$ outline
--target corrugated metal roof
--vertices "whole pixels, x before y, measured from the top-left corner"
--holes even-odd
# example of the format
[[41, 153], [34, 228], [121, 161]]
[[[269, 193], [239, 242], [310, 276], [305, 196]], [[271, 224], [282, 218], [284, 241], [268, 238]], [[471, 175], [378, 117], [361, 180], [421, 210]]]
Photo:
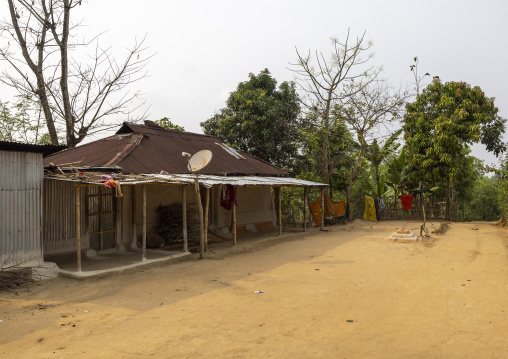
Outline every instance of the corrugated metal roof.
[[66, 149], [66, 146], [46, 145], [41, 145], [22, 143], [16, 142], [0, 141], [0, 150], [5, 151], [28, 152], [37, 153], [41, 153], [45, 156], [49, 155], [56, 152]]
[[235, 156], [218, 144], [223, 144], [212, 136], [166, 129], [158, 127], [128, 123], [124, 123], [118, 132], [113, 136], [80, 146], [46, 157], [45, 163], [61, 166], [70, 164], [75, 167], [92, 166], [120, 166], [125, 173], [141, 174], [146, 173], [159, 173], [163, 170], [169, 173], [189, 173], [187, 166], [187, 159], [181, 156], [182, 152], [187, 152], [193, 154], [201, 150], [210, 150], [213, 154], [212, 162], [199, 173], [210, 175], [247, 175], [274, 176], [287, 175], [287, 172], [271, 164], [244, 153], [240, 153], [245, 159]]

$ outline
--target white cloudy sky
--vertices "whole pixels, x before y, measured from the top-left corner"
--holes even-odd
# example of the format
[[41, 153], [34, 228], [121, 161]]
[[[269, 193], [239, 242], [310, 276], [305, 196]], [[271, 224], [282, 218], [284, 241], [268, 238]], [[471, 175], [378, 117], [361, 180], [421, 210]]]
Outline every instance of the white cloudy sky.
[[[293, 73], [287, 69], [288, 63], [295, 60], [295, 47], [302, 51], [317, 50], [327, 53], [330, 49], [330, 36], [343, 38], [350, 27], [352, 34], [359, 35], [366, 30], [368, 38], [373, 40], [375, 56], [373, 64], [384, 67], [384, 77], [396, 85], [404, 85], [413, 80], [409, 68], [415, 55], [420, 58], [420, 71], [440, 76], [443, 81], [463, 81], [480, 86], [489, 97], [496, 97], [496, 103], [503, 117], [508, 118], [508, 71], [506, 63], [508, 56], [508, 2], [503, 0], [435, 0], [307, 1], [272, 0], [242, 1], [203, 0], [189, 1], [89, 0], [74, 15], [76, 20], [82, 18], [87, 27], [80, 30], [92, 33], [108, 29], [101, 42], [113, 45], [119, 57], [138, 38], [147, 34], [147, 44], [155, 55], [147, 68], [151, 76], [138, 84], [146, 94], [152, 120], [168, 117], [175, 123], [184, 126], [187, 131], [202, 132], [199, 123], [207, 119], [224, 106], [226, 98], [239, 82], [247, 79], [250, 72], [257, 73], [267, 67], [279, 82], [293, 80]], [[475, 146], [473, 154], [490, 162], [495, 160], [479, 146]], [[3, 18], [8, 14], [5, 3], [0, 10]], [[5, 89], [0, 92], [3, 101], [7, 100]]]

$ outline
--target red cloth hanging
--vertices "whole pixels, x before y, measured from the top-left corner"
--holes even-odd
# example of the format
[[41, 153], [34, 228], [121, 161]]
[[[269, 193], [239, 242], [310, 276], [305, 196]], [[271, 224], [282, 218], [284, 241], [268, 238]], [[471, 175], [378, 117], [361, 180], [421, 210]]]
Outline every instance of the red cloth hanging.
[[236, 199], [235, 189], [233, 185], [227, 184], [223, 186], [221, 196], [220, 205], [227, 210], [231, 210], [234, 205], [238, 206], [238, 203]]
[[411, 195], [400, 195], [400, 197], [402, 204], [402, 208], [405, 210], [411, 210], [412, 203], [413, 199], [413, 196]]

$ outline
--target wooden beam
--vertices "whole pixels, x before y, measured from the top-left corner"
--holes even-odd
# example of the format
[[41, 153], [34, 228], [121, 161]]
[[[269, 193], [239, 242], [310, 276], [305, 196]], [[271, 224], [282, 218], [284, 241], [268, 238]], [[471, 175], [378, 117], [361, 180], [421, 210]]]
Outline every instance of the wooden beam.
[[209, 214], [210, 188], [206, 188], [206, 202], [205, 206], [204, 223], [204, 247], [205, 253], [208, 249], [208, 241], [207, 237], [208, 229], [208, 218]]
[[146, 184], [142, 184], [143, 204], [143, 217], [142, 238], [142, 261], [146, 261], [146, 239], [147, 235], [146, 210]]
[[81, 208], [80, 191], [80, 187], [78, 184], [76, 187], [76, 234], [77, 266], [77, 272], [81, 272], [81, 237]]
[[186, 191], [186, 187], [184, 184], [182, 187], [182, 212], [183, 232], [183, 252], [188, 252], [188, 243], [187, 224], [187, 206]]
[[307, 212], [308, 194], [308, 187], [304, 187], [304, 202], [303, 215], [304, 219], [303, 228], [304, 232], [306, 231], [307, 219]]
[[[233, 202], [233, 222], [232, 226], [233, 236], [233, 244], [235, 247], [237, 243], [236, 222], [237, 224], [236, 211], [236, 206]], [[236, 191], [235, 192], [236, 194]]]
[[282, 206], [281, 201], [282, 187], [279, 187], [278, 190], [278, 204], [279, 222], [279, 235], [282, 235]]
[[324, 230], [325, 214], [324, 210], [325, 204], [325, 187], [323, 187], [321, 191], [321, 230]]
[[195, 188], [196, 199], [198, 208], [200, 224], [200, 259], [204, 259], [204, 238], [203, 217], [203, 210], [202, 206], [198, 179], [196, 174], [196, 177], [194, 178]]
[[123, 210], [122, 205], [122, 197], [115, 197], [112, 199], [116, 202], [115, 205], [115, 233], [116, 237], [115, 240], [116, 244], [116, 248], [119, 249], [123, 248], [123, 242], [122, 244], [123, 239], [122, 222], [122, 214]]
[[137, 232], [136, 225], [136, 185], [132, 185], [131, 196], [132, 200], [131, 217], [131, 248], [137, 248], [137, 235], [136, 230]]

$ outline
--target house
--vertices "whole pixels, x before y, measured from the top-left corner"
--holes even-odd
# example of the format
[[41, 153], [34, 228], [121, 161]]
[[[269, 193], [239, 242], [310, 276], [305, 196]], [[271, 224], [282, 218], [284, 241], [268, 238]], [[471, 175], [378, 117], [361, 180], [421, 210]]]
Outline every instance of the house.
[[[204, 206], [206, 233], [210, 232], [236, 240], [236, 229], [241, 227], [250, 232], [267, 225], [275, 226], [279, 211], [272, 197], [272, 187], [279, 195], [281, 187], [292, 186], [325, 188], [323, 184], [289, 178], [287, 172], [271, 164], [244, 153], [238, 152], [211, 136], [161, 128], [147, 120], [144, 125], [124, 123], [115, 135], [47, 156], [44, 160], [47, 171], [44, 182], [43, 208], [47, 214], [44, 218], [43, 233], [43, 249], [45, 254], [52, 255], [77, 251], [78, 258], [83, 250], [89, 255], [115, 250], [142, 249], [145, 259], [146, 241], [161, 231], [161, 210], [169, 211], [168, 216], [178, 218], [184, 228], [165, 228], [169, 232], [181, 231], [183, 243], [183, 252], [187, 252], [188, 237], [199, 235], [198, 193]], [[195, 176], [189, 173], [187, 159], [182, 156], [182, 152], [195, 153], [202, 150], [210, 150], [213, 155], [211, 162], [199, 172], [199, 192], [194, 190]], [[234, 186], [238, 206], [232, 211], [225, 210], [220, 204], [221, 197], [226, 185]], [[113, 189], [104, 185], [101, 176], [113, 176], [116, 184]]]
[[41, 233], [43, 216], [42, 207], [43, 179], [43, 156], [62, 150], [65, 146], [38, 145], [0, 141], [0, 267], [39, 265], [43, 260], [43, 250]]

